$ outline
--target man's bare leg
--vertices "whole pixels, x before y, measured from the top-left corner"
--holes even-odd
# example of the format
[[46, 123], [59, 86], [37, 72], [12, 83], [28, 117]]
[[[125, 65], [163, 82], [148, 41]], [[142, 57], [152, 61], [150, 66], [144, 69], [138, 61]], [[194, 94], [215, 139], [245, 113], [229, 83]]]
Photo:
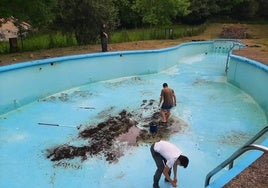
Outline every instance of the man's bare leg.
[[171, 111], [169, 110], [167, 110], [166, 115], [166, 122], [167, 122], [171, 114]]
[[161, 109], [160, 113], [162, 118], [162, 122], [165, 123], [166, 123], [167, 119], [166, 121], [166, 111], [162, 109]]

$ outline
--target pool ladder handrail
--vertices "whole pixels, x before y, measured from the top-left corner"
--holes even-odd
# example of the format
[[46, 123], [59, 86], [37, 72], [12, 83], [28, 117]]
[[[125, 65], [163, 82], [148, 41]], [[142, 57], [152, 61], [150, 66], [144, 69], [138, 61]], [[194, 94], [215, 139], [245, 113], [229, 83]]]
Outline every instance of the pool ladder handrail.
[[226, 59], [225, 69], [225, 73], [227, 74], [229, 67], [230, 56], [232, 51], [233, 51], [236, 46], [238, 46], [240, 50], [241, 47], [245, 47], [245, 45], [244, 45], [239, 41], [241, 40], [235, 39], [215, 39], [214, 38], [213, 43], [220, 42], [231, 42], [231, 45], [229, 51], [228, 49], [227, 61]]
[[234, 167], [233, 166], [234, 160], [236, 159], [244, 153], [250, 150], [259, 150], [264, 152], [264, 153], [268, 152], [268, 147], [260, 145], [254, 144], [253, 143], [265, 134], [268, 130], [268, 126], [266, 126], [251, 139], [245, 144], [235, 152], [228, 158], [223, 162], [207, 174], [205, 182], [205, 187], [207, 187], [208, 186], [213, 175], [214, 175], [224, 168], [228, 165], [229, 165], [229, 170]]
[[245, 46], [241, 45], [241, 43], [239, 41], [237, 42], [233, 42], [231, 47], [228, 52], [226, 63], [225, 67], [225, 71], [226, 75], [229, 69], [229, 66], [230, 56], [233, 50], [237, 45], [239, 48], [239, 50], [241, 46], [243, 47]]
[[229, 51], [228, 52], [226, 63], [225, 68], [225, 73], [227, 74], [229, 68], [229, 64], [230, 58], [231, 53], [235, 46], [235, 43], [232, 43], [232, 45]]

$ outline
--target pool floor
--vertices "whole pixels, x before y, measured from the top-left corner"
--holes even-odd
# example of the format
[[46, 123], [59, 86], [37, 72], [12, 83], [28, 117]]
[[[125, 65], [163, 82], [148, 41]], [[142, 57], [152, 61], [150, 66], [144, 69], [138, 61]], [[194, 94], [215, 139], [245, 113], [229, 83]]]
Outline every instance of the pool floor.
[[[60, 145], [74, 145], [79, 146], [88, 144], [90, 140], [85, 140], [78, 136], [80, 131], [89, 126], [93, 126], [118, 113], [123, 110], [141, 115], [139, 120], [146, 118], [156, 111], [163, 82], [167, 82], [175, 91], [177, 98], [177, 105], [172, 111], [172, 119], [178, 119], [185, 123], [178, 131], [171, 134], [168, 140], [176, 144], [191, 161], [187, 169], [178, 168], [178, 187], [185, 188], [203, 187], [206, 174], [229, 156], [266, 125], [267, 121], [264, 112], [256, 102], [248, 95], [239, 89], [226, 82], [225, 69], [226, 55], [207, 55], [203, 54], [181, 59], [178, 65], [157, 74], [139, 75], [111, 80], [80, 86], [48, 97], [22, 107], [16, 110], [0, 116], [0, 187], [10, 187], [14, 188], [21, 187], [63, 187], [67, 188], [80, 187], [126, 187], [131, 188], [152, 187], [152, 179], [156, 167], [149, 150], [150, 144], [141, 142], [136, 146], [130, 146], [122, 143], [118, 145], [118, 150], [124, 154], [115, 162], [109, 163], [101, 154], [94, 156], [88, 156], [85, 161], [78, 157], [73, 159], [66, 159], [59, 161], [52, 161], [47, 158], [47, 151]], [[154, 101], [150, 109], [146, 109], [141, 107], [145, 100]], [[172, 187], [170, 184], [163, 182], [163, 175], [159, 187]], [[46, 126], [38, 124], [39, 122], [56, 124], [60, 126]], [[138, 124], [138, 128], [143, 128], [143, 124]], [[80, 124], [81, 128], [77, 129]]]

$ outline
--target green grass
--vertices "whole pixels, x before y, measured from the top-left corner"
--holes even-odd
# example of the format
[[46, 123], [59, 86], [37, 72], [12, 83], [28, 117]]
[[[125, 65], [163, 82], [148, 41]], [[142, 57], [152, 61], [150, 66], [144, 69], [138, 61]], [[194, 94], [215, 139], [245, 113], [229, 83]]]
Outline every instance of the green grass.
[[[208, 35], [213, 36], [212, 39], [220, 33], [216, 33], [215, 28], [213, 28], [208, 31], [205, 29], [209, 28], [210, 22], [205, 24], [192, 26], [186, 25], [175, 25], [163, 27], [146, 28], [130, 29], [124, 29], [115, 31], [110, 34], [109, 39], [109, 43], [117, 43], [139, 41], [150, 40], [177, 39], [185, 37], [190, 37], [195, 36], [206, 33]], [[18, 40], [19, 52], [29, 51], [33, 51], [45, 49], [51, 49], [56, 48], [76, 46], [78, 45], [74, 35], [68, 36], [62, 34], [58, 32], [50, 32], [48, 33], [29, 34], [22, 42], [19, 38]], [[268, 37], [267, 30], [268, 24], [256, 24], [259, 22], [254, 22], [256, 23], [247, 25], [248, 28], [247, 33], [254, 38], [256, 43], [268, 46]], [[8, 54], [10, 51], [9, 42], [0, 42], [0, 54]], [[96, 35], [96, 44], [100, 44], [100, 39]], [[204, 33], [205, 30], [207, 31]]]
[[31, 51], [45, 49], [53, 48], [64, 47], [68, 46], [77, 45], [75, 38], [72, 36], [73, 37], [68, 37], [65, 35], [60, 34], [62, 33], [51, 33], [49, 34], [34, 35], [28, 37], [23, 40], [23, 48], [21, 41], [19, 47], [24, 51]]
[[129, 30], [123, 29], [119, 31], [117, 31], [111, 34], [109, 43], [114, 43], [129, 42], [146, 40], [163, 39], [175, 39], [188, 36], [193, 36], [201, 33], [205, 30], [206, 26], [206, 24], [202, 24], [204, 25], [193, 26], [179, 25], [175, 25], [166, 27], [156, 28], [142, 28]]
[[[51, 33], [49, 34], [30, 34], [25, 38], [22, 41], [19, 37], [17, 40], [18, 40], [18, 50], [19, 52], [28, 51], [34, 51], [44, 49], [56, 48], [63, 47], [71, 46], [75, 46], [78, 44], [77, 43], [74, 36], [68, 37], [65, 35], [60, 34], [62, 33]], [[9, 42], [0, 42], [0, 54], [5, 54], [9, 53], [10, 49]]]
[[[180, 25], [176, 25], [165, 27], [146, 28], [127, 30], [125, 29], [116, 31], [110, 34], [109, 43], [116, 43], [127, 42], [148, 40], [167, 39], [175, 39], [187, 36], [192, 36], [197, 35], [203, 32], [206, 28], [206, 24], [202, 24], [204, 25], [192, 26]], [[63, 47], [76, 46], [77, 42], [74, 36], [67, 36], [62, 34], [58, 32], [49, 32], [51, 33], [39, 34], [34, 33], [30, 34], [22, 40], [19, 37], [18, 42], [18, 52], [29, 51], [34, 51], [38, 50], [56, 48]], [[9, 42], [0, 42], [0, 54], [5, 54], [9, 53]], [[96, 39], [96, 43], [100, 43], [100, 39]]]

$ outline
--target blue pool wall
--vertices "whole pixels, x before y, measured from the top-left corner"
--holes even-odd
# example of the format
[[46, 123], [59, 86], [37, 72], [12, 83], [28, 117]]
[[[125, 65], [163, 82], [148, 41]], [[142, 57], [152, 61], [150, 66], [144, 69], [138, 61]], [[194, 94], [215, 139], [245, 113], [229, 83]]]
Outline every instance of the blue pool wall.
[[229, 69], [227, 73], [227, 81], [231, 83], [244, 91], [254, 98], [255, 100], [261, 107], [264, 111], [266, 115], [267, 118], [268, 116], [268, 66], [259, 62], [252, 60], [251, 60], [247, 58], [234, 55], [231, 55], [230, 58]]
[[94, 82], [122, 77], [139, 75], [156, 73], [169, 68], [177, 64], [179, 59], [185, 56], [190, 56], [196, 54], [211, 52], [211, 42], [201, 43], [187, 43], [177, 46], [158, 50], [128, 51], [101, 53], [68, 56], [27, 62], [0, 67], [0, 114], [2, 114], [39, 99], [70, 88]]
[[[82, 85], [99, 81], [128, 76], [151, 74], [164, 70], [176, 65], [181, 58], [198, 54], [219, 53], [227, 55], [231, 47], [230, 42], [222, 42], [220, 39], [220, 42], [211, 41], [201, 42], [193, 42], [185, 43], [169, 48], [153, 50], [124, 51], [67, 56], [26, 62], [0, 67], [0, 115], [16, 109], [24, 105], [61, 91]], [[266, 83], [268, 79], [267, 68], [268, 67], [254, 61], [231, 55], [229, 69], [227, 76], [228, 81], [250, 94], [262, 107], [267, 115], [268, 100], [267, 96], [268, 86], [260, 83]], [[252, 83], [251, 87], [247, 83]]]

